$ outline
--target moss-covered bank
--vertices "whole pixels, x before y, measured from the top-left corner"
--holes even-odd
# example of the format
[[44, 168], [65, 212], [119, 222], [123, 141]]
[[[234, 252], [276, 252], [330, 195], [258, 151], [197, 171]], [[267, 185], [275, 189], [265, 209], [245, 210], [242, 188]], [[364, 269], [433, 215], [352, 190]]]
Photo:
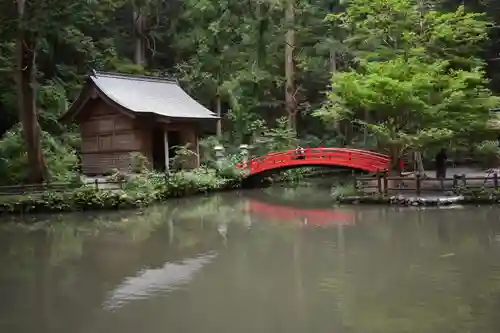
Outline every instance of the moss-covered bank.
[[397, 196], [392, 196], [354, 195], [335, 198], [335, 202], [341, 204], [360, 204], [383, 205], [414, 206], [437, 206], [462, 205], [473, 205], [486, 204], [490, 205], [495, 204], [500, 204], [500, 196], [494, 195], [483, 195], [478, 196], [468, 194], [470, 195], [464, 195], [436, 197], [432, 197], [428, 198], [424, 197], [415, 197], [399, 195]]
[[84, 185], [75, 189], [59, 192], [50, 192], [4, 197], [0, 201], [0, 214], [13, 214], [94, 210], [109, 210], [144, 207], [155, 202], [173, 198], [239, 188], [242, 179], [237, 176], [224, 176], [214, 170], [208, 169], [200, 169], [188, 172], [181, 172], [171, 175], [167, 180], [163, 174], [150, 173], [137, 175], [124, 184], [121, 189], [96, 189], [94, 185]]
[[457, 187], [446, 193], [439, 193], [432, 195], [417, 196], [412, 193], [405, 195], [400, 194], [394, 195], [387, 195], [375, 193], [365, 193], [356, 189], [351, 185], [347, 186], [336, 186], [332, 187], [331, 194], [333, 201], [339, 204], [360, 204], [383, 205], [414, 206], [441, 206], [461, 204], [470, 204], [474, 205], [483, 204], [500, 204], [500, 190], [492, 188], [483, 187], [479, 188], [469, 188]]

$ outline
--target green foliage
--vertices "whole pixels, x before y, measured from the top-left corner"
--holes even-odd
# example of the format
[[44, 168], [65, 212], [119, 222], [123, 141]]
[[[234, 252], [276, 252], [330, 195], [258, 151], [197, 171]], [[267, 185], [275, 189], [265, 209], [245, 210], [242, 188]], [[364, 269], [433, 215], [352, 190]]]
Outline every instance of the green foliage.
[[284, 117], [277, 120], [277, 128], [264, 128], [260, 136], [257, 137], [253, 145], [255, 154], [258, 155], [262, 155], [269, 152], [277, 152], [284, 151], [296, 148], [298, 142], [295, 133], [287, 127], [287, 121]]
[[[454, 0], [425, 1], [399, 0], [302, 1], [294, 1], [296, 39], [294, 49], [295, 79], [300, 141], [301, 146], [337, 146], [343, 144], [373, 149], [380, 145], [398, 150], [410, 145], [427, 145], [436, 138], [445, 141], [474, 138], [482, 130], [484, 109], [497, 103], [484, 91], [475, 89], [488, 83], [482, 70], [487, 60], [489, 64], [487, 74], [498, 83], [499, 36], [496, 30], [489, 30], [490, 20], [500, 22], [497, 2], [490, 0], [467, 2], [464, 7]], [[220, 143], [229, 144], [228, 151], [235, 155], [239, 144], [245, 143], [254, 147], [252, 154], [259, 155], [270, 151], [294, 148], [298, 140], [277, 120], [284, 115], [284, 32], [291, 27], [283, 18], [284, 3], [280, 1], [165, 1], [88, 1], [70, 0], [62, 5], [58, 0], [30, 1], [25, 22], [28, 30], [36, 33], [36, 94], [41, 128], [66, 146], [77, 148], [80, 141], [75, 127], [59, 123], [59, 116], [75, 99], [90, 68], [137, 74], [172, 74], [179, 78], [184, 88], [207, 107], [214, 109], [217, 101], [221, 101], [224, 133]], [[14, 48], [17, 29], [16, 2], [0, 3], [0, 105], [2, 132], [17, 122], [17, 95], [14, 89]], [[333, 86], [337, 89], [343, 83], [354, 83], [370, 79], [370, 84], [362, 84], [357, 94], [358, 100], [342, 105], [351, 111], [340, 124], [332, 122], [331, 112], [319, 113], [326, 123], [310, 118], [311, 110], [318, 109], [325, 99], [324, 92], [330, 82], [332, 63], [337, 71], [353, 70], [359, 76], [339, 74], [334, 77]], [[132, 62], [136, 36], [131, 19], [134, 5], [144, 15], [144, 32], [139, 38], [146, 46], [146, 66], [138, 65]], [[424, 96], [431, 89], [422, 85], [415, 98], [408, 87], [419, 80], [420, 84], [429, 77], [449, 92], [436, 95], [443, 100], [435, 103]], [[416, 127], [408, 122], [432, 121], [437, 113], [448, 121], [445, 127]], [[413, 72], [405, 79], [404, 70], [414, 70], [408, 65], [397, 75], [398, 60], [412, 60], [414, 66], [425, 65], [420, 72]], [[344, 128], [348, 124], [362, 129], [369, 126], [368, 139], [361, 139]], [[212, 152], [202, 148], [201, 160], [207, 165], [213, 159]], [[422, 100], [433, 106], [434, 115], [422, 115]], [[374, 60], [388, 62], [377, 70], [366, 63]], [[435, 77], [443, 74], [431, 66], [442, 64], [445, 76], [441, 81]], [[404, 98], [411, 99], [395, 117], [393, 111], [405, 104]], [[394, 101], [384, 101], [378, 97], [394, 94]], [[19, 174], [16, 161], [9, 161], [14, 173]], [[396, 125], [390, 125], [386, 119], [396, 119]], [[479, 116], [471, 122], [470, 113]], [[417, 104], [417, 111], [407, 110]], [[457, 126], [468, 130], [456, 132]], [[179, 156], [177, 164], [185, 164]], [[487, 54], [482, 53], [485, 45], [488, 49]], [[359, 102], [368, 95], [367, 102]], [[452, 107], [454, 116], [448, 117]], [[445, 109], [436, 111], [439, 105]]]
[[209, 137], [199, 140], [200, 158], [200, 163], [206, 165], [214, 162], [216, 158], [215, 153], [215, 147], [221, 144], [218, 138], [214, 136], [209, 136]]
[[334, 186], [333, 186], [331, 190], [331, 197], [332, 197], [334, 201], [338, 201], [346, 197], [357, 195], [358, 193], [353, 184], [346, 184], [340, 185], [342, 184], [338, 184]]
[[[275, 119], [283, 115], [284, 79], [282, 65], [284, 61], [284, 43], [283, 36], [288, 26], [283, 18], [283, 3], [260, 1], [242, 3], [238, 1], [230, 0], [220, 2], [204, 1], [185, 1], [180, 21], [184, 23], [175, 36], [175, 48], [184, 56], [181, 63], [175, 66], [186, 88], [207, 105], [214, 106], [218, 95], [222, 103], [222, 112], [225, 120], [224, 127], [227, 131], [226, 136], [233, 144], [251, 143], [251, 137], [265, 125], [272, 125]], [[314, 106], [320, 104], [323, 97], [321, 92], [328, 83], [328, 60], [332, 46], [340, 46], [332, 35], [325, 39], [329, 32], [329, 27], [324, 24], [323, 19], [330, 9], [331, 1], [321, 1], [313, 3], [305, 1], [297, 1], [295, 26], [297, 31], [295, 61], [297, 66], [296, 81], [298, 89], [295, 95], [299, 112], [306, 114]], [[200, 24], [192, 24], [193, 20]]]
[[227, 186], [230, 187], [236, 185], [233, 179], [222, 178], [218, 175], [216, 170], [208, 169], [196, 169], [192, 171], [183, 171], [173, 174], [169, 179], [166, 191], [167, 195], [174, 197], [198, 193], [204, 193], [216, 189], [221, 189]]
[[[356, 52], [358, 63], [356, 70], [333, 74], [332, 87], [327, 96], [328, 102], [314, 114], [329, 122], [346, 120], [363, 125], [376, 139], [378, 146], [386, 151], [396, 160], [407, 148], [420, 148], [462, 137], [469, 137], [486, 129], [490, 109], [500, 104], [500, 98], [493, 96], [487, 86], [488, 82], [481, 66], [482, 62], [474, 58], [487, 36], [487, 23], [481, 14], [467, 13], [462, 6], [452, 13], [443, 13], [430, 10], [422, 10], [413, 0], [377, 0], [369, 3], [359, 0], [352, 0], [346, 12], [331, 16], [350, 34], [347, 43], [358, 48]], [[453, 20], [454, 24], [449, 24], [447, 20]]]
[[242, 162], [241, 156], [238, 154], [234, 154], [218, 162], [215, 166], [215, 170], [218, 176], [227, 179], [241, 180], [244, 175], [244, 171], [235, 167]]
[[108, 209], [133, 208], [144, 206], [154, 201], [154, 198], [147, 193], [139, 192], [132, 194], [122, 190], [117, 190], [113, 191], [107, 190], [97, 190], [92, 185], [75, 190], [66, 192], [48, 192], [44, 193], [40, 196], [36, 195], [31, 195], [10, 199], [5, 199], [0, 202], [0, 213], [4, 214], [9, 213], [46, 212], [53, 211], [72, 211], [85, 210]]
[[[499, 99], [492, 96], [490, 91], [485, 88], [484, 74], [481, 70], [468, 71], [447, 71], [447, 62], [439, 62], [428, 64], [416, 58], [406, 60], [400, 58], [383, 62], [370, 62], [365, 65], [362, 72], [346, 72], [335, 75], [333, 79], [335, 89], [329, 93], [330, 103], [316, 114], [327, 120], [352, 119], [366, 126], [377, 138], [379, 144], [386, 148], [397, 147], [401, 152], [410, 147], [422, 147], [434, 142], [450, 140], [454, 137], [485, 130], [490, 108], [497, 105]], [[369, 110], [372, 119], [377, 119], [371, 122], [358, 119], [352, 110]]]
[[[0, 140], [0, 172], [2, 175], [1, 183], [5, 185], [10, 184], [19, 184], [24, 182], [28, 176], [27, 159], [23, 136], [19, 126], [17, 126], [5, 134]], [[70, 147], [61, 142], [46, 132], [42, 132], [42, 145], [44, 152], [51, 179], [54, 181], [69, 181], [77, 177], [76, 172], [78, 161], [74, 150]]]
[[484, 167], [498, 167], [500, 164], [500, 149], [498, 141], [484, 141], [479, 143], [476, 150], [477, 157]]
[[151, 196], [155, 201], [172, 197], [177, 197], [199, 193], [204, 193], [215, 190], [236, 186], [239, 184], [240, 178], [236, 171], [230, 172], [226, 170], [225, 177], [221, 175], [221, 172], [215, 169], [201, 168], [191, 170], [175, 172], [169, 175], [163, 173], [153, 172], [147, 172], [131, 176], [129, 180], [122, 186], [122, 190], [132, 193], [141, 193], [141, 196], [146, 195]]
[[165, 190], [167, 178], [165, 174], [156, 172], [144, 171], [134, 175], [129, 176], [126, 182], [122, 185], [122, 189], [127, 192], [132, 193], [137, 193], [146, 194], [152, 197], [152, 200], [156, 200], [166, 197], [162, 194], [166, 191]]
[[294, 169], [286, 170], [274, 176], [273, 177], [272, 181], [275, 182], [285, 182], [293, 184], [298, 184], [303, 181], [304, 181], [305, 178], [314, 174], [313, 170], [308, 168], [298, 168]]
[[449, 60], [452, 65], [462, 68], [471, 68], [482, 66], [484, 62], [480, 56], [488, 36], [488, 28], [491, 24], [484, 13], [472, 12], [467, 11], [464, 6], [460, 6], [449, 12], [438, 11], [429, 6], [422, 6], [422, 1], [410, 0], [376, 0], [368, 2], [361, 0], [350, 0], [345, 12], [332, 14], [328, 16], [329, 21], [343, 29], [347, 36], [345, 42], [351, 52], [357, 56], [359, 61], [383, 61], [393, 59], [397, 57], [421, 57], [431, 62], [437, 59]]
[[144, 173], [148, 171], [150, 166], [149, 167], [149, 162], [147, 158], [143, 155], [141, 153], [135, 152], [130, 154], [131, 168], [131, 172], [136, 173]]
[[175, 146], [173, 147], [175, 151], [175, 156], [169, 160], [174, 170], [180, 170], [189, 167], [190, 164], [193, 158], [197, 158], [197, 154], [192, 150], [191, 151], [192, 145], [188, 143], [184, 145]]
[[342, 147], [342, 138], [337, 136], [338, 137], [332, 136], [328, 133], [326, 133], [321, 136], [322, 137], [311, 134], [306, 135], [299, 139], [299, 145], [303, 147], [309, 146], [310, 147]]
[[146, 206], [156, 201], [189, 195], [232, 188], [239, 186], [240, 178], [222, 178], [217, 170], [209, 169], [196, 169], [189, 171], [181, 171], [168, 176], [162, 173], [146, 172], [134, 175], [121, 184], [121, 188], [111, 189], [96, 189], [94, 185], [85, 185], [73, 190], [69, 189], [64, 192], [47, 192], [40, 195], [33, 194], [16, 197], [5, 197], [0, 202], [0, 214], [11, 213], [61, 211], [111, 209], [134, 208]]

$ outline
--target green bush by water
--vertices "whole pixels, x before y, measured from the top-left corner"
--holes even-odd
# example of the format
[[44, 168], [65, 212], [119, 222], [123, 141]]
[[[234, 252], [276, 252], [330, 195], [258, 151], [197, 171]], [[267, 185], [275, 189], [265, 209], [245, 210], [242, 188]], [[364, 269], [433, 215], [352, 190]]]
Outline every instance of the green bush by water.
[[498, 141], [488, 140], [480, 143], [477, 147], [477, 152], [478, 158], [481, 163], [483, 167], [498, 167], [500, 162], [500, 149]]
[[237, 177], [221, 177], [218, 170], [201, 168], [189, 171], [182, 171], [171, 175], [167, 178], [164, 174], [151, 172], [135, 175], [122, 185], [121, 189], [96, 189], [94, 185], [86, 185], [63, 192], [47, 192], [40, 194], [25, 195], [0, 198], [0, 214], [5, 213], [68, 211], [111, 209], [133, 208], [146, 206], [156, 201], [164, 200], [169, 198], [178, 197], [220, 190], [235, 188], [239, 186], [241, 180]]
[[[13, 185], [23, 183], [28, 177], [29, 170], [25, 144], [23, 137], [23, 132], [18, 124], [4, 134], [0, 141], [0, 173], [2, 177], [0, 180], [0, 185]], [[75, 150], [68, 144], [58, 139], [46, 132], [42, 131], [41, 136], [41, 144], [44, 152], [44, 156], [51, 181], [64, 182], [73, 181], [77, 175], [78, 159]]]
[[343, 198], [356, 195], [360, 193], [356, 190], [353, 184], [336, 184], [338, 185], [333, 186], [331, 190], [331, 197], [332, 197], [334, 201], [338, 201]]

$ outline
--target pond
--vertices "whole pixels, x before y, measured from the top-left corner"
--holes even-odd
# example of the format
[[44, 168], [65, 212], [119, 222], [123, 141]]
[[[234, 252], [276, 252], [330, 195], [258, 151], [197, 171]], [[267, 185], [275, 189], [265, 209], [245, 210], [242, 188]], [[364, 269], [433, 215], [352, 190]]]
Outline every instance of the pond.
[[500, 332], [500, 318], [497, 313], [500, 303], [500, 209], [492, 207], [464, 207], [424, 209], [380, 207], [331, 207], [328, 188], [313, 184], [296, 188], [272, 188], [177, 200], [142, 210], [107, 213], [50, 215], [21, 218], [0, 223], [0, 332], [65, 333], [69, 332], [110, 333], [202, 332], [207, 333], [236, 332], [395, 333]]

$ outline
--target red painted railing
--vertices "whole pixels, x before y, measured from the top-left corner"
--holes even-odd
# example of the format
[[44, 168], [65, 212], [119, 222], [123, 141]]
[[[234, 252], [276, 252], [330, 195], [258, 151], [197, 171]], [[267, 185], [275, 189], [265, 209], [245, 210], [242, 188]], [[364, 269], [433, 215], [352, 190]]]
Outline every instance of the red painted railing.
[[241, 163], [236, 167], [248, 170], [248, 175], [251, 175], [270, 170], [298, 166], [340, 166], [372, 172], [377, 172], [389, 168], [390, 164], [390, 158], [386, 155], [370, 151], [346, 148], [303, 148], [301, 151], [293, 150], [282, 152], [272, 153], [250, 160], [246, 163]]

